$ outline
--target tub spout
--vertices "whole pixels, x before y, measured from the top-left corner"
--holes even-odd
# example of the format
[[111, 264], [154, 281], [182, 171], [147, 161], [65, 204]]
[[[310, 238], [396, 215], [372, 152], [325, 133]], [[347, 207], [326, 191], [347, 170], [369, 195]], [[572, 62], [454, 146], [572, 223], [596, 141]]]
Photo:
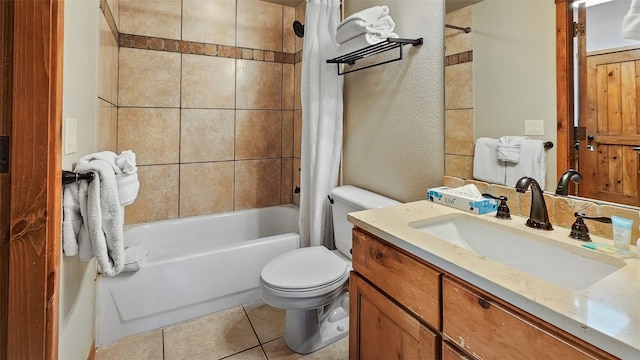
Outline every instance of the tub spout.
[[525, 193], [528, 188], [531, 187], [532, 196], [531, 201], [530, 216], [526, 223], [527, 226], [538, 229], [551, 230], [554, 229], [549, 221], [545, 200], [542, 189], [536, 180], [530, 177], [522, 177], [517, 181], [515, 188], [517, 192]]

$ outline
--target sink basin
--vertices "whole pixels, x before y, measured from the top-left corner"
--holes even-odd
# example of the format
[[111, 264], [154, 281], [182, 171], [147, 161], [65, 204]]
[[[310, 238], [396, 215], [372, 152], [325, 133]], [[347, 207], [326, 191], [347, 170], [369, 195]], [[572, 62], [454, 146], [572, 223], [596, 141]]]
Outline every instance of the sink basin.
[[553, 240], [548, 238], [484, 220], [470, 215], [462, 214], [452, 214], [443, 216], [411, 222], [408, 225], [435, 237], [474, 252], [489, 259], [499, 262], [558, 286], [578, 290], [584, 289], [626, 265], [623, 260], [587, 249]]

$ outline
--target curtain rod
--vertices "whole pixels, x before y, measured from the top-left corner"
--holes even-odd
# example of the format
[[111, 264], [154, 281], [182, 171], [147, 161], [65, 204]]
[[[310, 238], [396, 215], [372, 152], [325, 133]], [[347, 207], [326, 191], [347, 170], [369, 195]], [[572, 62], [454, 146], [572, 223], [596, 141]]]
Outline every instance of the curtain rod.
[[453, 25], [445, 24], [445, 27], [459, 30], [464, 31], [466, 33], [470, 33], [472, 31], [471, 28], [472, 27], [462, 27]]

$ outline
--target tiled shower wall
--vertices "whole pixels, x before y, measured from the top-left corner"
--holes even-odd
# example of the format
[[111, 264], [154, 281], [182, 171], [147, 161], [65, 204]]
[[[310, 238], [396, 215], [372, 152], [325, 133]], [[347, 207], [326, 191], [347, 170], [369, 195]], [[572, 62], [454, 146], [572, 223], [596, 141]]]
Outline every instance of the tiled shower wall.
[[117, 82], [118, 76], [118, 40], [117, 22], [119, 11], [119, 0], [101, 0], [99, 12], [99, 68], [98, 91], [98, 142], [97, 146], [99, 151], [111, 150], [115, 152], [117, 149], [117, 110], [118, 86]]
[[[474, 133], [473, 86], [473, 60], [472, 33], [466, 33], [455, 29], [445, 28], [445, 175], [468, 179], [472, 179], [474, 145], [475, 141]], [[445, 23], [465, 27], [472, 27], [472, 6], [468, 6], [446, 14]]]
[[137, 200], [125, 210], [127, 224], [295, 202], [294, 189], [299, 183], [300, 134], [301, 130], [300, 77], [302, 42], [294, 36], [291, 25], [296, 18], [304, 20], [304, 7], [296, 9], [256, 0], [171, 0], [157, 1], [119, 0], [119, 48], [117, 136], [117, 151], [131, 149], [136, 153], [141, 186]]

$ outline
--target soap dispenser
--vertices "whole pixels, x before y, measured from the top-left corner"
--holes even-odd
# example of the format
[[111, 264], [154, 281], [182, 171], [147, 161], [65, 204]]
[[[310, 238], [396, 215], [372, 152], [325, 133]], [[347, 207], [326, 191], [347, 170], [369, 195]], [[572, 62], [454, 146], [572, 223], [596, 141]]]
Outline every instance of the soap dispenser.
[[483, 197], [487, 197], [493, 199], [499, 200], [500, 202], [497, 209], [496, 218], [505, 219], [511, 219], [510, 212], [510, 210], [507, 204], [507, 202], [508, 198], [505, 196], [501, 196], [497, 197], [493, 195], [487, 193], [483, 193], [482, 195]]

